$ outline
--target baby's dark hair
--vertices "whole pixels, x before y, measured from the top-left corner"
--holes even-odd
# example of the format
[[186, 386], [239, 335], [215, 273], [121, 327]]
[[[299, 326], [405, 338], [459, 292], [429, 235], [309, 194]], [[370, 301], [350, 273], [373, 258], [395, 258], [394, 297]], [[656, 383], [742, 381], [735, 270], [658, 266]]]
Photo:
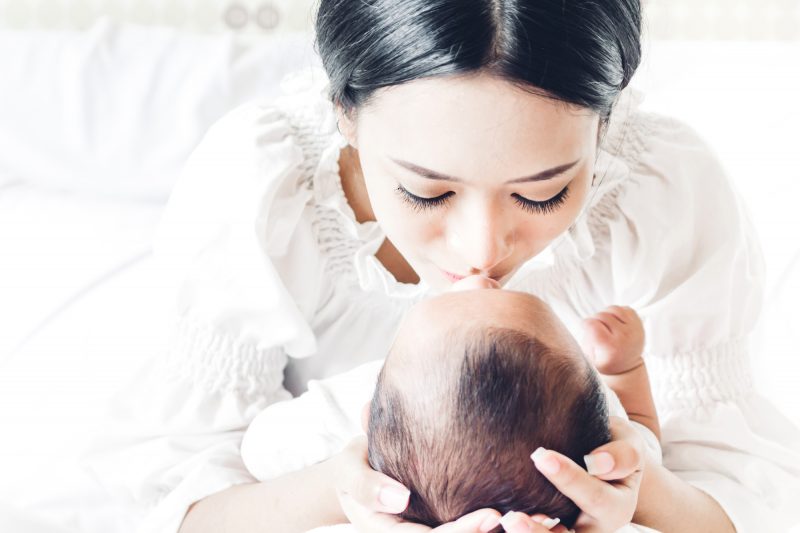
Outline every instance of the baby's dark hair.
[[541, 513], [560, 518], [567, 527], [572, 527], [579, 513], [577, 506], [562, 494], [537, 471], [529, 455], [539, 446], [558, 451], [584, 467], [582, 456], [610, 440], [608, 410], [601, 384], [587, 361], [572, 354], [558, 354], [535, 338], [510, 329], [492, 328], [471, 339], [444, 348], [463, 350], [463, 356], [448, 358], [460, 364], [436, 364], [447, 359], [431, 353], [420, 365], [405, 365], [398, 379], [394, 379], [390, 356], [380, 374], [371, 404], [368, 428], [370, 466], [404, 484], [411, 491], [410, 502], [402, 518], [434, 527], [478, 509], [488, 507], [503, 513], [513, 510], [530, 514]]

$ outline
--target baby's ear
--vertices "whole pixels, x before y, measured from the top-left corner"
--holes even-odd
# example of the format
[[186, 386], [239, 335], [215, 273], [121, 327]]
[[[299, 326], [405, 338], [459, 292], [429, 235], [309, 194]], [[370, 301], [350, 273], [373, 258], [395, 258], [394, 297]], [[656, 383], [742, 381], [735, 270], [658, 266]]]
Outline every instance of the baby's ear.
[[361, 420], [363, 431], [367, 434], [369, 424], [370, 402], [366, 402], [362, 408], [361, 416]]

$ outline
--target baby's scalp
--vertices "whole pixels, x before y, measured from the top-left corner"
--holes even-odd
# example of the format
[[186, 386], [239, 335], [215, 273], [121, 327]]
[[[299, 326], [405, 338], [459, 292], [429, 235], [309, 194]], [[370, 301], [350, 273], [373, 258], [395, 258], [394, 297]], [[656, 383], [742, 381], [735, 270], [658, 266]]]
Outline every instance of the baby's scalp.
[[506, 290], [480, 289], [446, 293], [417, 303], [406, 314], [401, 322], [387, 360], [387, 365], [393, 357], [409, 364], [424, 364], [426, 352], [418, 347], [427, 345], [435, 353], [458, 353], [457, 350], [436, 350], [437, 346], [451, 347], [465, 344], [467, 340], [476, 340], [476, 332], [486, 331], [493, 328], [519, 331], [523, 335], [534, 337], [548, 346], [558, 347], [560, 351], [583, 357], [579, 346], [567, 329], [546, 303], [539, 298], [528, 293]]
[[451, 383], [457, 376], [467, 347], [480, 342], [491, 328], [527, 331], [533, 331], [552, 313], [541, 300], [527, 293], [495, 290], [470, 290], [447, 293], [419, 302], [408, 311], [402, 320], [384, 366], [383, 378], [391, 382], [407, 398], [432, 401], [443, 384]]
[[564, 452], [576, 459], [609, 439], [607, 410], [600, 386], [574, 340], [544, 303], [529, 294], [494, 289], [442, 295], [417, 305], [408, 313], [380, 376], [369, 414], [370, 460], [373, 466], [406, 484], [413, 491], [407, 517], [433, 526], [482, 506], [553, 513], [567, 521], [578, 511], [539, 475], [527, 456], [538, 445]]

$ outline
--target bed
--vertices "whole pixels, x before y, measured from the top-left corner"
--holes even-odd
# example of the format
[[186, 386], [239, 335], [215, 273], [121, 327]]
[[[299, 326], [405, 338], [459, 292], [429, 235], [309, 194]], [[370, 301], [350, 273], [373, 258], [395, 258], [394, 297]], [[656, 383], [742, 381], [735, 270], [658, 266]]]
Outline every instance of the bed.
[[[0, 530], [31, 533], [132, 532], [138, 516], [118, 510], [80, 466], [78, 454], [89, 438], [101, 430], [102, 413], [109, 398], [147, 355], [164, 348], [168, 331], [169, 301], [149, 255], [152, 236], [180, 164], [209, 125], [226, 111], [254, 97], [291, 90], [293, 69], [316, 64], [309, 32], [309, 1], [259, 2], [124, 2], [24, 2], [0, 1], [0, 50], [17, 50], [0, 58], [0, 69], [12, 82], [0, 86], [0, 423]], [[655, 2], [645, 62], [633, 83], [647, 94], [643, 108], [671, 114], [692, 124], [715, 147], [747, 203], [762, 240], [768, 269], [767, 301], [754, 343], [754, 373], [760, 390], [800, 427], [800, 306], [800, 154], [798, 144], [800, 70], [800, 2], [737, 3], [760, 8], [751, 14], [731, 11], [729, 25], [697, 26]], [[763, 36], [742, 21], [761, 15], [763, 5], [771, 5]], [[703, 10], [701, 15], [717, 21], [721, 15]], [[676, 1], [672, 5], [691, 9], [689, 3]], [[742, 33], [727, 34], [738, 23]], [[790, 16], [794, 26], [782, 24]]]

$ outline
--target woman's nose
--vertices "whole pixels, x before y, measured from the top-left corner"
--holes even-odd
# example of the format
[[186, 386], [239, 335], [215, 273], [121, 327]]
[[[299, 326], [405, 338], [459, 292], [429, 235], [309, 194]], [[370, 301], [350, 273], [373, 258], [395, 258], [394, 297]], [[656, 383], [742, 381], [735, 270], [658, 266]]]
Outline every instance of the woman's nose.
[[514, 243], [513, 234], [501, 213], [485, 208], [483, 213], [473, 213], [469, 216], [462, 218], [462, 222], [450, 228], [450, 244], [453, 251], [460, 256], [463, 266], [470, 269], [468, 273], [484, 273], [488, 275], [494, 274], [494, 269], [512, 254]]

